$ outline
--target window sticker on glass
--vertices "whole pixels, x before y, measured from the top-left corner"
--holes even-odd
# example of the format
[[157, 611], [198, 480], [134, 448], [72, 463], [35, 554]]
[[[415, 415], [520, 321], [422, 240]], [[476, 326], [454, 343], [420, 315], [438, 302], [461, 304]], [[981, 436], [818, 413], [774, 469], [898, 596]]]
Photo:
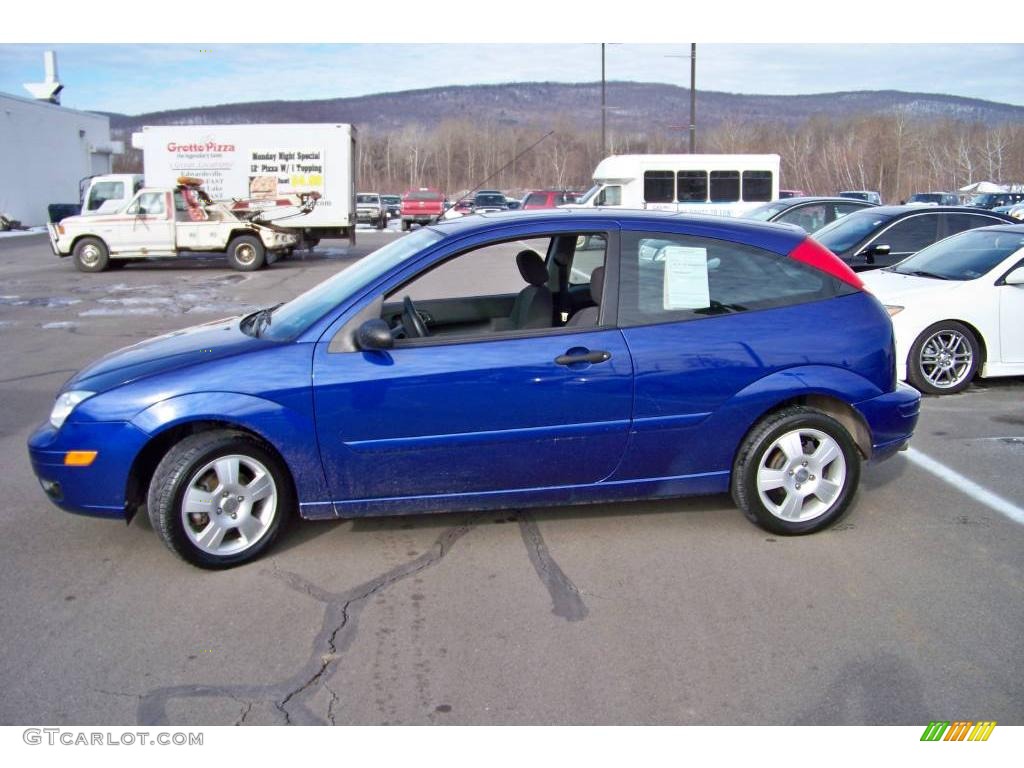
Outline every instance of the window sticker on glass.
[[702, 309], [710, 306], [710, 299], [707, 254], [706, 248], [670, 246], [663, 249], [665, 263], [663, 305], [663, 310]]

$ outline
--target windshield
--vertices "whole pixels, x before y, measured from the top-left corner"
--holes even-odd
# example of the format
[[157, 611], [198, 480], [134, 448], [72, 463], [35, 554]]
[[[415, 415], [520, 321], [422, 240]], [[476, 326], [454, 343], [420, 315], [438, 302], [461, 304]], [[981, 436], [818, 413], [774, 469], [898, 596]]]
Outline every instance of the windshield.
[[281, 341], [291, 339], [301, 333], [346, 299], [403, 262], [444, 237], [430, 228], [423, 228], [396, 240], [364, 257], [345, 269], [273, 311], [270, 323], [262, 332], [263, 337]]
[[986, 274], [1010, 256], [1024, 249], [1024, 233], [1016, 233], [994, 230], [972, 230], [943, 240], [922, 250], [893, 267], [892, 271], [902, 274], [915, 274], [925, 276], [934, 276], [942, 279], [963, 281], [976, 279]]
[[759, 206], [745, 213], [742, 217], [762, 221], [767, 221], [777, 214], [785, 210], [790, 206], [785, 203], [780, 203], [776, 202]]
[[380, 202], [380, 199], [378, 195], [366, 194], [358, 194], [357, 197], [357, 204], [361, 203], [364, 204], [376, 204]]
[[595, 184], [581, 196], [576, 200], [576, 204], [587, 204], [598, 192], [602, 188], [602, 184]]
[[987, 207], [995, 196], [991, 194], [978, 194], [971, 199], [969, 203], [970, 206], [981, 207]]
[[874, 211], [867, 210], [862, 212], [854, 212], [827, 225], [810, 236], [824, 245], [834, 253], [840, 254], [850, 249], [887, 220], [885, 217], [880, 217]]
[[503, 195], [497, 194], [476, 194], [474, 201], [475, 206], [502, 206], [506, 204], [506, 201]]
[[908, 202], [913, 203], [913, 202], [934, 203], [941, 203], [943, 198], [942, 194], [926, 193], [920, 193], [912, 196]]
[[427, 191], [413, 191], [408, 193], [404, 196], [406, 200], [425, 201], [442, 201], [444, 196], [437, 192]]

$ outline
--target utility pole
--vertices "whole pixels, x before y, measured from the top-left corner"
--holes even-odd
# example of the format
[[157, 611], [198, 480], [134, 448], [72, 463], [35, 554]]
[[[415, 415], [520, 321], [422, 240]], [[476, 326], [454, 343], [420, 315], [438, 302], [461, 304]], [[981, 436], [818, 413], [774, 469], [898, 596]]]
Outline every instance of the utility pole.
[[605, 65], [605, 43], [601, 43], [601, 157], [607, 157], [606, 128], [606, 88]]
[[690, 154], [696, 154], [696, 51], [696, 44], [691, 42], [691, 67], [690, 90], [690, 114], [689, 137], [689, 150]]

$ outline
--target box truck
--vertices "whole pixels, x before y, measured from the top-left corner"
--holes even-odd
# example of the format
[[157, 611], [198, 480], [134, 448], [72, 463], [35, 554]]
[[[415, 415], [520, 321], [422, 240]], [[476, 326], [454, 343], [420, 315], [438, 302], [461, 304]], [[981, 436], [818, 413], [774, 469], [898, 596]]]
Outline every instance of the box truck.
[[[347, 238], [354, 243], [356, 226], [355, 186], [356, 128], [348, 124], [251, 124], [247, 125], [205, 125], [147, 126], [132, 136], [132, 146], [142, 150], [145, 182], [148, 187], [173, 187], [181, 176], [201, 179], [206, 192], [213, 200], [229, 202], [232, 210], [241, 213], [261, 208], [263, 221], [298, 233], [307, 247], [313, 247], [322, 237]], [[313, 210], [303, 214], [301, 197], [314, 194], [320, 195]]]

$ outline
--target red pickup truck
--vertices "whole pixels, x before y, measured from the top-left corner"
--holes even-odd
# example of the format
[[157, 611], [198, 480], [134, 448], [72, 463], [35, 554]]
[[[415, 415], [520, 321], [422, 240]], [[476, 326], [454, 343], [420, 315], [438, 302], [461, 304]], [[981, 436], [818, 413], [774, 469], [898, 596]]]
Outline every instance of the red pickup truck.
[[401, 212], [401, 226], [403, 231], [408, 231], [414, 223], [425, 225], [438, 221], [444, 212], [445, 195], [434, 189], [422, 187], [417, 189], [411, 190], [402, 195]]

